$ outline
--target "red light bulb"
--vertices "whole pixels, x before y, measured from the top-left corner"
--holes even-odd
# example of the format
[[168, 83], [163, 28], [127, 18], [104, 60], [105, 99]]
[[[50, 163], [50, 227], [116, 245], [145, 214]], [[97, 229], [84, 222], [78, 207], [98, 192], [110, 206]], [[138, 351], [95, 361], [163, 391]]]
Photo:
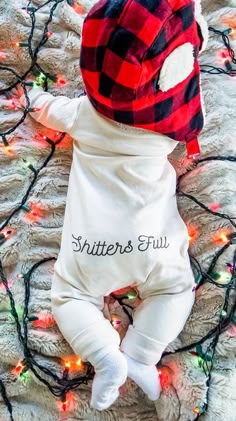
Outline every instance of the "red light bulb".
[[56, 80], [56, 84], [58, 87], [65, 86], [63, 85], [67, 84], [67, 82], [66, 78], [62, 75], [58, 75]]
[[41, 139], [46, 140], [47, 138], [47, 136], [39, 132], [38, 135]]
[[214, 212], [218, 211], [220, 207], [221, 206], [217, 203], [211, 203], [209, 204], [208, 205], [209, 209], [210, 209]]

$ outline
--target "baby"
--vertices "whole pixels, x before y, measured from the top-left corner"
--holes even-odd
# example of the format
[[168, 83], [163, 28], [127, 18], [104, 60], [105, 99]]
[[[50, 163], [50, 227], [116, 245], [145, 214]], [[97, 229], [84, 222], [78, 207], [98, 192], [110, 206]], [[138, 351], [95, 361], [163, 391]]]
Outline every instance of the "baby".
[[[207, 44], [207, 26], [201, 14], [200, 4], [189, 0], [100, 0], [89, 12], [83, 24], [80, 64], [86, 95], [78, 98], [55, 97], [39, 88], [34, 88], [28, 93], [31, 107], [40, 108], [31, 116], [46, 127], [70, 134], [73, 139], [73, 160], [71, 168], [60, 251], [55, 265], [51, 292], [52, 312], [61, 332], [74, 351], [84, 361], [89, 361], [95, 369], [90, 406], [101, 411], [111, 406], [119, 395], [119, 389], [129, 376], [153, 400], [158, 399], [161, 389], [156, 365], [167, 345], [179, 335], [185, 324], [194, 302], [194, 279], [188, 255], [188, 231], [178, 211], [176, 200], [176, 174], [167, 157], [175, 148], [179, 141], [186, 142], [189, 157], [199, 153], [197, 137], [204, 125], [198, 56]], [[118, 333], [103, 315], [104, 297], [114, 291], [135, 284], [142, 302], [134, 311], [133, 320], [122, 342]], [[25, 104], [23, 96], [20, 101]]]

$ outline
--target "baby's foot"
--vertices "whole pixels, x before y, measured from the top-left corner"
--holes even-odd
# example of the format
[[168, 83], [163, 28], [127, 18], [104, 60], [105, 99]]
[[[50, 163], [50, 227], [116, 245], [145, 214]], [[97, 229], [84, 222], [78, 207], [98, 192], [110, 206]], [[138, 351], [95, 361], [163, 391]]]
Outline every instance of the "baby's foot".
[[92, 395], [90, 403], [91, 407], [98, 410], [102, 410], [106, 409], [112, 405], [119, 396], [119, 387], [124, 384], [127, 378], [127, 361], [119, 348], [113, 347], [109, 354], [105, 355], [98, 363], [94, 368], [96, 373], [93, 381], [92, 388]]
[[161, 388], [159, 376], [156, 366], [149, 366], [138, 361], [132, 358], [123, 352], [124, 355], [127, 361], [128, 367], [128, 376], [147, 394], [150, 400], [156, 400], [160, 397]]

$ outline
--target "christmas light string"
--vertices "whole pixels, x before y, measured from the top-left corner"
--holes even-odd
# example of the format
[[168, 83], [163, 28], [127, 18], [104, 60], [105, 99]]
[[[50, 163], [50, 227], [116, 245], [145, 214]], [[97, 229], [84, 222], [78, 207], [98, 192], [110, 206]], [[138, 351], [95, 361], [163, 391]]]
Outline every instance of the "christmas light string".
[[[13, 296], [8, 286], [9, 282], [4, 274], [1, 260], [0, 263], [0, 274], [2, 282], [10, 299], [11, 313], [16, 323], [19, 340], [23, 347], [24, 359], [17, 364], [16, 371], [23, 382], [27, 380], [26, 374], [32, 371], [39, 380], [46, 385], [54, 396], [62, 398], [60, 409], [64, 410], [69, 409], [68, 400], [68, 392], [81, 384], [93, 379], [94, 375], [93, 367], [88, 363], [83, 363], [84, 369], [86, 366], [86, 375], [68, 379], [70, 372], [70, 362], [66, 363], [62, 378], [60, 378], [50, 370], [37, 362], [28, 346], [28, 323], [39, 320], [37, 315], [28, 315], [28, 306], [30, 298], [30, 279], [33, 272], [43, 263], [57, 259], [53, 257], [39, 261], [26, 273], [18, 276], [23, 279], [25, 288], [25, 304], [23, 314], [23, 323], [24, 333], [22, 333], [21, 327]], [[23, 123], [28, 113], [34, 111], [30, 107], [30, 102], [27, 93], [27, 86], [42, 85], [46, 91], [49, 83], [57, 83], [58, 77], [45, 72], [37, 62], [37, 55], [40, 49], [52, 34], [48, 29], [48, 25], [52, 20], [54, 11], [59, 4], [65, 0], [50, 0], [36, 8], [31, 5], [31, 0], [25, 9], [32, 19], [32, 28], [27, 42], [14, 43], [20, 47], [27, 47], [32, 61], [31, 66], [23, 76], [18, 75], [13, 69], [0, 65], [0, 70], [10, 71], [16, 77], [16, 81], [8, 88], [0, 90], [0, 94], [4, 94], [9, 100], [9, 91], [19, 84], [22, 86], [26, 100], [26, 105], [21, 118], [17, 124], [9, 130], [0, 134], [6, 151], [10, 149], [6, 136], [15, 131], [19, 125]], [[228, 313], [230, 291], [235, 288], [235, 268], [236, 252], [233, 260], [233, 264], [229, 264], [231, 275], [231, 281], [225, 285], [216, 282], [217, 275], [212, 273], [219, 258], [230, 245], [235, 243], [235, 237], [233, 232], [231, 236], [226, 236], [226, 243], [216, 254], [207, 272], [203, 272], [197, 259], [190, 255], [191, 263], [193, 267], [198, 273], [196, 280], [196, 289], [200, 287], [205, 280], [221, 288], [226, 288], [225, 300], [218, 325], [209, 331], [207, 335], [197, 342], [174, 351], [174, 353], [186, 351], [196, 348], [197, 352], [192, 354], [200, 358], [202, 368], [207, 378], [206, 383], [207, 388], [206, 395], [203, 405], [194, 408], [193, 412], [197, 415], [196, 420], [207, 411], [209, 389], [215, 351], [219, 336], [232, 321], [236, 324], [236, 319], [234, 315], [236, 307], [235, 302]], [[51, 145], [51, 151], [41, 167], [36, 170], [31, 163], [23, 158], [27, 166], [35, 175], [20, 205], [13, 211], [0, 228], [0, 245], [7, 241], [11, 233], [10, 227], [3, 231], [15, 214], [22, 209], [29, 211], [29, 207], [25, 204], [41, 170], [46, 167], [53, 155], [57, 146], [66, 134], [57, 132], [54, 141], [45, 135], [40, 136]], [[35, 15], [38, 10], [51, 3], [53, 4], [43, 30], [43, 36], [34, 51], [32, 45], [36, 19]], [[177, 194], [187, 197], [212, 214], [228, 220], [235, 227], [234, 218], [212, 210], [199, 201], [193, 196], [179, 191], [180, 180], [186, 173], [178, 179], [177, 188]], [[124, 304], [122, 300], [136, 298], [131, 294], [120, 297], [114, 293], [110, 295], [118, 301], [132, 324], [132, 317], [125, 307], [132, 309], [128, 304]], [[221, 34], [233, 63], [235, 63], [234, 53], [230, 46], [228, 35], [231, 31], [218, 31], [210, 27], [216, 34]], [[12, 407], [7, 395], [5, 387], [0, 378], [0, 391], [11, 418], [13, 421]], [[235, 163], [236, 157], [223, 157], [217, 156], [195, 161], [196, 165], [207, 160], [227, 160]], [[59, 386], [53, 386], [38, 374], [34, 366], [50, 377]], [[67, 0], [68, 4], [81, 14], [85, 12], [83, 8], [72, 0]], [[201, 345], [208, 339], [214, 338], [204, 353]], [[36, 82], [24, 81], [31, 71], [36, 78]], [[234, 75], [228, 65], [227, 72], [222, 69], [225, 74]], [[12, 108], [18, 109], [17, 105], [12, 101]], [[163, 353], [162, 358], [166, 356], [173, 353]], [[156, 366], [160, 368], [161, 361]], [[212, 363], [208, 368], [208, 361]], [[223, 62], [226, 66], [227, 59]], [[211, 349], [212, 355], [208, 354]]]
[[228, 36], [229, 34], [233, 35], [236, 33], [236, 29], [232, 28], [229, 28], [225, 30], [221, 31], [216, 29], [212, 27], [208, 27], [208, 30], [213, 32], [214, 34], [222, 36], [222, 39], [227, 51], [221, 51], [218, 57], [218, 60], [220, 63], [225, 65], [226, 69], [221, 68], [210, 65], [200, 65], [201, 72], [205, 73], [214, 74], [225, 74], [230, 76], [233, 77], [236, 75], [236, 69], [233, 69], [232, 64], [230, 63], [232, 63], [236, 64], [235, 54], [233, 49], [232, 49], [230, 45], [230, 41]]
[[[69, 366], [64, 371], [62, 380], [45, 367], [37, 363], [27, 345], [27, 322], [33, 320], [37, 320], [37, 316], [32, 318], [28, 318], [28, 306], [30, 294], [29, 280], [33, 270], [41, 264], [51, 259], [44, 259], [36, 265], [27, 273], [23, 275], [25, 286], [25, 304], [23, 320], [24, 332], [24, 336], [22, 335], [21, 328], [13, 297], [8, 286], [7, 280], [4, 274], [1, 261], [0, 267], [1, 279], [5, 287], [10, 300], [11, 307], [11, 311], [16, 323], [19, 339], [23, 346], [25, 359], [17, 365], [23, 369], [18, 373], [24, 374], [30, 369], [40, 381], [47, 385], [51, 392], [56, 396], [60, 396], [63, 410], [67, 409], [66, 401], [67, 397], [66, 392], [77, 387], [82, 383], [86, 383], [94, 377], [93, 367], [88, 363], [83, 364], [84, 369], [87, 366], [86, 376], [80, 376], [68, 381]], [[26, 107], [20, 120], [16, 125], [6, 132], [0, 133], [6, 150], [9, 151], [9, 145], [7, 141], [6, 136], [15, 131], [20, 124], [24, 121], [28, 113], [35, 110], [30, 108], [30, 102], [27, 93], [26, 86], [32, 86], [32, 82], [25, 82], [24, 78], [32, 71], [34, 75], [40, 76], [41, 80], [36, 82], [36, 84], [44, 85], [46, 91], [48, 78], [56, 83], [57, 78], [44, 72], [42, 68], [36, 63], [37, 58], [37, 54], [40, 48], [47, 40], [44, 35], [48, 33], [48, 24], [52, 19], [53, 13], [57, 5], [64, 0], [54, 1], [51, 0], [36, 9], [27, 6], [27, 11], [30, 15], [32, 20], [32, 28], [27, 43], [16, 43], [16, 45], [24, 47], [28, 46], [30, 55], [32, 60], [32, 65], [22, 77], [17, 74], [14, 70], [4, 66], [0, 66], [0, 70], [7, 70], [16, 76], [17, 81], [7, 88], [0, 91], [0, 95], [4, 93], [7, 98], [10, 98], [6, 94], [20, 82], [26, 98]], [[1, 230], [8, 225], [12, 217], [21, 209], [25, 207], [26, 211], [28, 207], [24, 205], [35, 183], [39, 173], [47, 164], [53, 156], [56, 146], [63, 138], [66, 133], [56, 133], [58, 138], [55, 142], [46, 136], [41, 137], [51, 145], [51, 151], [41, 167], [37, 171], [33, 165], [23, 158], [26, 163], [28, 168], [34, 173], [33, 179], [21, 203], [11, 214], [2, 225], [0, 229], [0, 244], [3, 244], [9, 237], [12, 231], [8, 228], [5, 233]], [[53, 7], [51, 8], [49, 18], [46, 23], [43, 32], [44, 34], [40, 42], [34, 52], [31, 46], [35, 25], [35, 13], [41, 8], [50, 3], [54, 3]], [[34, 365], [41, 369], [44, 373], [52, 377], [59, 384], [65, 385], [63, 388], [53, 387], [45, 380], [40, 376], [34, 368]], [[13, 420], [12, 411], [12, 407], [8, 398], [2, 379], [0, 384], [2, 397], [7, 407], [12, 420]], [[43, 72], [43, 80], [41, 73], [35, 72], [35, 68], [38, 68], [40, 72]], [[15, 109], [18, 108], [12, 100]]]

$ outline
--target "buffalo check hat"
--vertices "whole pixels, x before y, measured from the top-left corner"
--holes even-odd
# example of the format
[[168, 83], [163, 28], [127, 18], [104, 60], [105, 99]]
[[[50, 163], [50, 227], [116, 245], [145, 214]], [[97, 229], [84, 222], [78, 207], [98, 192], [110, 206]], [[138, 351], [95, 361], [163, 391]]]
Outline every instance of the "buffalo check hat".
[[193, 1], [187, 0], [100, 0], [92, 8], [86, 17], [83, 24], [80, 63], [81, 72], [87, 96], [97, 112], [117, 122], [161, 133], [177, 141], [186, 142], [189, 157], [198, 155], [200, 151], [197, 137], [203, 128], [205, 115], [200, 82], [200, 69], [198, 59], [199, 53], [204, 50], [207, 42], [207, 26], [201, 14], [200, 0]]

